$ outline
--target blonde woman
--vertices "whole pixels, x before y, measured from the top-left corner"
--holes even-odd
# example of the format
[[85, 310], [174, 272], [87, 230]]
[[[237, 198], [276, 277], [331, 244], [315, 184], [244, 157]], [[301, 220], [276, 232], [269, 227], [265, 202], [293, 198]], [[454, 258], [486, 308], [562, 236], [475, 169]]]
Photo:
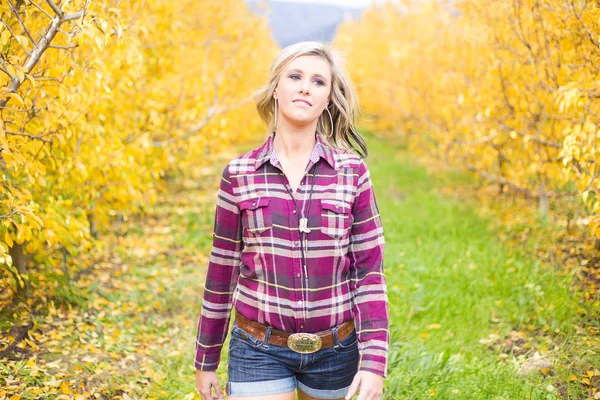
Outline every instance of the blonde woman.
[[383, 265], [384, 235], [368, 168], [363, 159], [367, 154], [365, 142], [353, 125], [358, 106], [356, 91], [345, 69], [339, 52], [320, 42], [301, 42], [283, 49], [273, 62], [268, 83], [255, 94], [258, 113], [268, 126], [270, 133], [263, 145], [230, 161], [223, 170], [217, 202], [213, 241], [197, 335], [195, 362], [197, 389], [203, 400], [225, 398], [216, 373], [223, 344], [228, 334], [231, 308], [235, 309], [228, 352], [228, 379], [225, 391], [229, 399], [294, 400], [297, 392], [300, 399], [348, 399], [358, 393], [358, 400], [381, 400], [384, 379], [387, 375], [389, 335], [387, 291]]

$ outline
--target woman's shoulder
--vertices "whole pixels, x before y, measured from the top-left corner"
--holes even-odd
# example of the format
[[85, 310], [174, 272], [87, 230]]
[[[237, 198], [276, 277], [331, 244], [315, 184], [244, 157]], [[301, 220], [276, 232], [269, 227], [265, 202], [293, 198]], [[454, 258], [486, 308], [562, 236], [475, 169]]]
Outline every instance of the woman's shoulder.
[[234, 158], [230, 159], [225, 166], [225, 170], [228, 171], [229, 175], [238, 175], [251, 173], [255, 171], [256, 165], [259, 158], [259, 154], [262, 147], [258, 147], [247, 152], [239, 155]]
[[360, 170], [363, 166], [364, 162], [363, 158], [351, 150], [337, 147], [328, 146], [334, 158], [336, 163], [339, 167], [338, 170], [349, 168], [356, 171]]

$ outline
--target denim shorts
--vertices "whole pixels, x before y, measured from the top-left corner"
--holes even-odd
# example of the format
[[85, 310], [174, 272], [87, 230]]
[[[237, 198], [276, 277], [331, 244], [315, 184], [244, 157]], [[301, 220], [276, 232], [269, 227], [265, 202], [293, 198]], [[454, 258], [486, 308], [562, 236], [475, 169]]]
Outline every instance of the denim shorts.
[[299, 389], [310, 396], [321, 399], [337, 399], [345, 396], [358, 369], [359, 355], [356, 330], [342, 340], [338, 341], [337, 328], [332, 328], [334, 339], [334, 346], [308, 354], [298, 353], [286, 347], [268, 343], [272, 328], [268, 326], [264, 341], [259, 340], [237, 326], [234, 321], [232, 326], [228, 352], [228, 380], [225, 393], [229, 396], [255, 396], [285, 393]]

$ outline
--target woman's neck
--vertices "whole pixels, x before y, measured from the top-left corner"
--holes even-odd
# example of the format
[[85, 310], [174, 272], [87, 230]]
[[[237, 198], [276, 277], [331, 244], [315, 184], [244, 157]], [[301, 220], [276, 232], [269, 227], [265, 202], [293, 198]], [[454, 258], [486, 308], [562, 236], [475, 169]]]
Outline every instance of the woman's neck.
[[280, 123], [276, 132], [273, 145], [275, 152], [278, 156], [282, 156], [286, 159], [292, 159], [303, 158], [310, 155], [316, 144], [315, 126], [299, 127], [282, 127]]

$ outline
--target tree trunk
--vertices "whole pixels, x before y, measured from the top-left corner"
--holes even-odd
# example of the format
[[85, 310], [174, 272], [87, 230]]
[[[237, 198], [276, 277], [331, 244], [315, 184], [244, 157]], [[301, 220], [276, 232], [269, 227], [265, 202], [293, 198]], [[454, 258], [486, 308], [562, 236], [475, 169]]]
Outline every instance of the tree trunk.
[[[17, 270], [18, 276], [14, 276], [16, 283], [17, 295], [25, 294], [28, 292], [29, 282], [28, 280], [22, 278], [22, 275], [26, 275], [27, 271], [24, 253], [23, 248], [24, 250], [25, 243], [21, 244], [13, 243], [13, 246], [9, 248], [9, 255], [11, 256], [13, 264]], [[23, 280], [23, 288], [20, 283]]]
[[12, 247], [9, 250], [9, 254], [12, 258], [13, 264], [17, 269], [18, 273], [22, 275], [27, 273], [24, 255], [23, 250], [24, 244], [20, 244], [14, 243]]
[[539, 192], [539, 204], [538, 202], [540, 215], [543, 219], [547, 217], [549, 212], [549, 198], [548, 194], [545, 190], [543, 179], [540, 179]]
[[98, 232], [95, 219], [95, 215], [91, 212], [87, 214], [87, 216], [89, 225], [90, 233], [93, 239], [97, 239], [98, 237]]
[[[502, 157], [500, 153], [500, 151], [497, 152], [498, 156], [498, 161], [500, 176], [504, 176], [503, 171], [503, 167], [504, 163]], [[500, 182], [499, 185], [499, 193], [497, 193], [501, 196], [504, 193], [506, 185], [502, 182]]]
[[65, 247], [63, 246], [61, 250], [62, 254], [62, 265], [63, 271], [67, 280], [70, 280], [70, 277], [67, 265], [68, 253]]

